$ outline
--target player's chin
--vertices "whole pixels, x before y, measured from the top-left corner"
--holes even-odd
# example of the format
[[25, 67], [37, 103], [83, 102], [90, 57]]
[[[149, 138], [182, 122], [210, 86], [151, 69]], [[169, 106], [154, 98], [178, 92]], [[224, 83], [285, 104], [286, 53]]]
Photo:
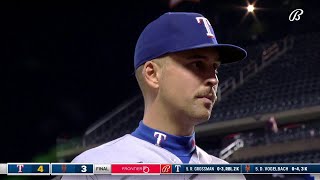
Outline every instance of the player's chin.
[[208, 122], [209, 118], [210, 117], [203, 117], [198, 119], [197, 119], [195, 123], [194, 121], [194, 124], [195, 126]]
[[197, 99], [196, 103], [195, 104], [193, 111], [192, 109], [193, 114], [192, 112], [193, 119], [195, 119], [197, 123], [197, 124], [202, 123], [208, 121], [211, 115], [213, 104], [213, 102], [208, 101], [205, 99]]
[[196, 124], [198, 124], [203, 123], [208, 121], [211, 115], [211, 110], [209, 110], [204, 108], [202, 109], [197, 111], [197, 112], [194, 117], [195, 120], [196, 118]]

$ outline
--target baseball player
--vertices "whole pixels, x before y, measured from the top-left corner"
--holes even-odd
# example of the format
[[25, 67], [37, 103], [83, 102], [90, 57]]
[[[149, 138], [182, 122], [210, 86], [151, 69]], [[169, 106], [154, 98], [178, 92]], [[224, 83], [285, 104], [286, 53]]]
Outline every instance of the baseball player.
[[[228, 162], [208, 154], [196, 145], [194, 129], [196, 125], [208, 121], [217, 98], [216, 96], [218, 84], [217, 70], [221, 64], [239, 61], [245, 58], [247, 54], [245, 50], [234, 45], [226, 44], [218, 44], [217, 40], [210, 22], [202, 14], [187, 12], [169, 12], [162, 15], [146, 26], [138, 39], [135, 49], [134, 62], [135, 74], [144, 98], [144, 115], [135, 131], [117, 139], [92, 149], [86, 151], [76, 157], [72, 163], [92, 163], [101, 164], [124, 163], [160, 163], [177, 164], [181, 163], [200, 164], [222, 164]], [[64, 176], [62, 180], [77, 179], [202, 179], [226, 179], [241, 180], [245, 179], [243, 175], [197, 175], [187, 174], [185, 175], [134, 176], [95, 175], [91, 176]]]

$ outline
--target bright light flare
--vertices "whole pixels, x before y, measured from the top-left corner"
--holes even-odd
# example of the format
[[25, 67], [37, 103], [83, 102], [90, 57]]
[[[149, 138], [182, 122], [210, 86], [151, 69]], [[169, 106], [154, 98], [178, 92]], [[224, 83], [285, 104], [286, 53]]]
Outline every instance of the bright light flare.
[[247, 9], [249, 13], [250, 12], [253, 12], [255, 8], [253, 5], [248, 5]]

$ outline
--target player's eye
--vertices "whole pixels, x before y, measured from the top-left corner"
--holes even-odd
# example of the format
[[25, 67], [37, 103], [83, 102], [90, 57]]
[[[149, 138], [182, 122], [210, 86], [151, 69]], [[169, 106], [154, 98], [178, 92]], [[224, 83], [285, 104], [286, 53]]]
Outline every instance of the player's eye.
[[204, 64], [202, 61], [194, 61], [196, 62], [192, 62], [191, 64], [193, 68], [199, 70], [203, 69], [205, 65]]

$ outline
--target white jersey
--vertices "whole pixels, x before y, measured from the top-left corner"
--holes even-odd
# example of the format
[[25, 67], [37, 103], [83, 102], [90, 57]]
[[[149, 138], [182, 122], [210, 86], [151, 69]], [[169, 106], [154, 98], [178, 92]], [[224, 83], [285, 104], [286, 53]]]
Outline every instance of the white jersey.
[[[88, 163], [101, 164], [124, 163], [148, 163], [171, 164], [182, 164], [182, 161], [177, 156], [165, 149], [135, 137], [129, 134], [84, 152], [76, 157], [71, 163]], [[245, 180], [243, 175], [236, 174], [232, 175], [222, 174], [211, 174], [197, 175], [187, 174], [181, 175], [174, 174], [170, 175], [134, 175], [130, 176], [116, 175], [104, 175], [82, 176], [78, 176], [66, 175], [62, 177], [62, 180], [94, 180], [117, 179], [126, 180], [137, 179], [141, 179], [145, 180], [150, 179], [191, 179], [198, 180], [202, 179], [221, 180]], [[227, 164], [227, 162], [223, 160], [208, 154], [196, 145], [196, 149], [189, 162], [191, 164]]]

